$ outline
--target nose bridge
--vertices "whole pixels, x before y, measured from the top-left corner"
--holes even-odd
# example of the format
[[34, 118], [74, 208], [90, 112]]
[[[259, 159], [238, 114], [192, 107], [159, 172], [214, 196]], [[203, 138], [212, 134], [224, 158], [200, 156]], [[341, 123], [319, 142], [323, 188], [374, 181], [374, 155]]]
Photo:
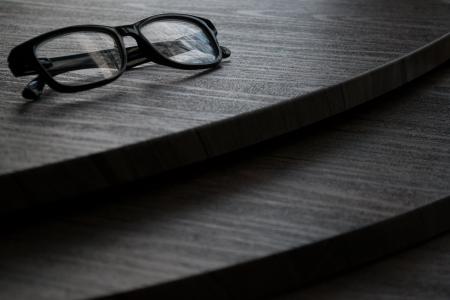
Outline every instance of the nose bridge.
[[[146, 45], [145, 39], [142, 38], [135, 24], [130, 24], [132, 25], [125, 25], [116, 27], [116, 29], [122, 37], [129, 37], [135, 40], [135, 41], [139, 48], [145, 48], [145, 43]], [[126, 41], [126, 39], [123, 40]]]
[[[145, 63], [151, 61], [151, 59], [148, 55], [146, 50], [145, 52], [146, 46], [145, 39], [140, 35], [136, 25], [132, 24], [130, 25], [126, 25], [114, 27], [123, 38], [126, 50], [127, 60], [127, 70], [137, 65]], [[127, 40], [127, 38], [132, 39], [136, 42], [135, 44], [131, 41]]]
[[116, 27], [116, 29], [119, 33], [120, 35], [125, 36], [130, 36], [132, 37], [138, 42], [140, 39], [139, 33], [137, 27], [133, 24], [129, 25], [125, 25]]

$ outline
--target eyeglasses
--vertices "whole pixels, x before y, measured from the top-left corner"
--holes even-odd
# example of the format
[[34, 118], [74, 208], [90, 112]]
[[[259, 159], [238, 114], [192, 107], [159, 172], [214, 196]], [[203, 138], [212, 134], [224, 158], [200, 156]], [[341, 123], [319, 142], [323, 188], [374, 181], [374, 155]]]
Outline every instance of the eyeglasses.
[[[116, 79], [126, 70], [145, 63], [150, 62], [181, 69], [196, 69], [211, 68], [217, 66], [223, 58], [229, 57], [231, 53], [229, 49], [218, 44], [217, 37], [217, 30], [211, 21], [195, 16], [179, 14], [164, 14], [150, 17], [131, 25], [113, 27], [94, 25], [82, 25], [63, 28], [40, 35], [17, 46], [11, 51], [8, 60], [10, 70], [16, 76], [38, 75], [24, 89], [22, 93], [23, 97], [29, 99], [39, 99], [46, 84], [56, 91], [63, 92], [76, 92], [95, 88], [111, 82]], [[136, 40], [138, 46], [124, 47], [123, 36], [130, 36]]]

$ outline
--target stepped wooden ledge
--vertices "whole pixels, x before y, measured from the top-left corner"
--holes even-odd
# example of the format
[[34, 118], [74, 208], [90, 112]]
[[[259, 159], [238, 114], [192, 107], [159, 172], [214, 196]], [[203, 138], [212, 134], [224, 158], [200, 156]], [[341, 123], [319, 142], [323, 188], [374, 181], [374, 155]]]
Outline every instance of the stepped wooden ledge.
[[[422, 47], [401, 57], [345, 81], [307, 93], [301, 96], [198, 126], [146, 140], [75, 158], [0, 174], [0, 186], [5, 196], [1, 204], [1, 213], [41, 203], [69, 197], [150, 176], [179, 167], [198, 162], [270, 139], [343, 112], [395, 89], [415, 79], [447, 61], [450, 57], [450, 32]], [[1, 160], [8, 159], [8, 155], [4, 155]]]
[[[275, 5], [271, 0], [234, 0], [218, 3], [205, 0], [192, 0], [187, 8], [183, 1], [159, 2], [135, 0], [125, 2], [117, 0], [109, 1], [107, 7], [101, 3], [86, 6], [83, 2], [41, 0], [32, 2], [9, 0], [2, 3], [0, 24], [5, 28], [1, 47], [0, 100], [0, 186], [2, 193], [0, 213], [37, 205], [125, 183], [204, 160], [272, 138], [345, 111], [403, 85], [445, 62], [450, 57], [449, 4], [441, 0], [424, 1], [304, 1], [286, 0]], [[126, 73], [118, 80], [104, 87], [76, 94], [58, 94], [47, 89], [39, 102], [26, 102], [19, 94], [29, 79], [13, 77], [7, 68], [6, 57], [13, 46], [40, 33], [67, 25], [95, 23], [109, 25], [129, 24], [147, 16], [165, 12], [180, 12], [206, 16], [218, 27], [220, 43], [232, 50], [232, 57], [219, 68], [196, 73], [150, 64]], [[31, 22], [17, 22], [18, 15]]]

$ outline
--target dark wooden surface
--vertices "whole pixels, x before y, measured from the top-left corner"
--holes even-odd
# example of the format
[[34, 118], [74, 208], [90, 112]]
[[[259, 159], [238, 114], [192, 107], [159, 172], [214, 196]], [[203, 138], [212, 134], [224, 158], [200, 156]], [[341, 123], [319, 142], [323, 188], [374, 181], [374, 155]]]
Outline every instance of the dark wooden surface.
[[[3, 30], [0, 51], [1, 60], [0, 147], [0, 186], [6, 199], [2, 201], [0, 208], [3, 212], [121, 183], [208, 158], [278, 135], [342, 111], [398, 86], [441, 63], [450, 56], [449, 17], [450, 9], [447, 1], [292, 1], [189, 1], [118, 1], [84, 2], [39, 0], [35, 1], [3, 1], [0, 11]], [[71, 24], [96, 23], [115, 25], [129, 23], [150, 15], [164, 12], [180, 12], [197, 14], [213, 19], [220, 32], [220, 41], [233, 50], [232, 58], [219, 69], [198, 73], [175, 70], [159, 66], [149, 65], [124, 75], [120, 80], [99, 89], [71, 95], [48, 92], [42, 101], [26, 104], [19, 94], [27, 79], [13, 79], [6, 66], [7, 52], [16, 44], [42, 32]], [[397, 59], [441, 37], [438, 44], [410, 58]], [[389, 62], [395, 63], [359, 77], [354, 77]]]
[[450, 298], [450, 255], [450, 235], [447, 234], [412, 250], [394, 256], [354, 271], [348, 274], [342, 274], [338, 277], [306, 289], [280, 297], [273, 298], [273, 300], [314, 299], [386, 299], [392, 300], [397, 299], [429, 299], [444, 300]]
[[448, 215], [450, 208], [450, 196], [404, 214], [328, 238], [266, 256], [197, 275], [146, 287], [106, 296], [100, 299], [172, 299], [189, 296], [193, 299], [269, 299], [290, 290], [298, 289], [332, 276], [341, 274], [345, 271], [384, 257], [390, 254], [401, 251], [449, 230], [450, 222]]
[[[352, 111], [307, 129], [176, 174], [172, 173], [159, 180], [149, 179], [117, 191], [101, 194], [109, 201], [96, 205], [89, 202], [98, 201], [97, 196], [78, 200], [90, 204], [77, 209], [57, 210], [43, 217], [38, 216], [19, 227], [20, 222], [3, 225], [0, 244], [0, 298], [71, 299], [109, 295], [157, 285], [250, 261], [295, 248], [303, 249], [329, 238], [333, 238], [378, 222], [394, 219], [416, 208], [431, 207], [437, 200], [449, 195], [450, 167], [449, 113], [450, 69], [448, 64], [406, 87]], [[392, 241], [354, 254], [354, 259], [375, 253], [380, 256], [391, 246], [406, 244], [417, 237], [424, 238], [446, 228], [449, 200], [402, 223], [401, 232], [387, 237]], [[342, 260], [349, 255], [331, 247], [325, 252]], [[358, 237], [383, 238], [382, 234], [370, 230]], [[306, 261], [316, 253], [301, 250], [297, 257]], [[232, 296], [236, 294], [224, 286], [216, 289]], [[205, 285], [198, 285], [192, 292], [205, 291]], [[258, 288], [246, 291], [250, 296], [258, 293]], [[331, 264], [318, 269], [327, 272]], [[357, 243], [353, 246], [364, 248], [364, 244]], [[264, 287], [270, 287], [271, 282], [264, 282]], [[211, 284], [207, 288], [215, 289], [217, 285]], [[352, 240], [347, 240], [347, 245], [352, 245]]]
[[[281, 116], [291, 116], [296, 111], [304, 118], [291, 118], [291, 130], [350, 107], [397, 86], [442, 62], [447, 56], [450, 4], [446, 1], [226, 1], [62, 1], [3, 1], [0, 7], [2, 34], [0, 66], [0, 149], [1, 209], [20, 208], [53, 198], [119, 183], [209, 157], [268, 137], [282, 133], [273, 121], [252, 124], [251, 136], [244, 120], [281, 103], [305, 103]], [[340, 266], [324, 265], [318, 275], [345, 269], [432, 236], [448, 227], [448, 200], [437, 202], [450, 194], [450, 101], [450, 69], [448, 64], [399, 90], [349, 112], [317, 125], [206, 163], [110, 190], [79, 196], [71, 201], [11, 216], [17, 220], [2, 220], [0, 240], [0, 299], [75, 299], [114, 295], [140, 289], [149, 291], [174, 282], [194, 282], [189, 295], [208, 297], [208, 292], [237, 297], [245, 292], [250, 298], [258, 296], [261, 290], [243, 285], [220, 281], [223, 269], [297, 249], [297, 263], [316, 257], [305, 249], [325, 249]], [[233, 50], [232, 60], [216, 70], [200, 74], [150, 65], [128, 73], [109, 86], [79, 94], [65, 95], [50, 92], [39, 102], [25, 103], [19, 94], [26, 80], [13, 78], [6, 67], [7, 52], [17, 43], [42, 32], [62, 26], [85, 23], [120, 24], [130, 23], [149, 15], [163, 12], [180, 12], [197, 14], [213, 19], [220, 32], [220, 41]], [[258, 274], [275, 280], [259, 284], [273, 293], [296, 284], [276, 286], [279, 274], [263, 267]], [[365, 249], [361, 238], [382, 242], [385, 235], [371, 228], [391, 229], [395, 234], [386, 237], [395, 242]], [[202, 146], [193, 142], [201, 130], [211, 128], [211, 124], [221, 124], [224, 135], [204, 136]], [[196, 285], [192, 278], [213, 271], [218, 275], [206, 285]], [[427, 48], [412, 58], [397, 60], [440, 37], [437, 48]], [[353, 242], [363, 250], [354, 255], [339, 250], [337, 246]], [[316, 265], [300, 263], [293, 269], [310, 271]], [[336, 86], [352, 97], [334, 98]], [[381, 72], [354, 77], [374, 68]], [[326, 249], [326, 241], [338, 241]], [[322, 104], [316, 112], [315, 99]], [[122, 149], [104, 156], [110, 149]]]

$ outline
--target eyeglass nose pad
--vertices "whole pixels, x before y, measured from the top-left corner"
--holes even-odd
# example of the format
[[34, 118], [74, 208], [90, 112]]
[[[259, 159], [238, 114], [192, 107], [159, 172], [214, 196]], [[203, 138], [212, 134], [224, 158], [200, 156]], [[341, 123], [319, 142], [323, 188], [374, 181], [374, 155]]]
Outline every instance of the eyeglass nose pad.
[[222, 57], [225, 58], [229, 57], [231, 54], [231, 53], [230, 49], [226, 48], [228, 47], [220, 46], [222, 53]]

